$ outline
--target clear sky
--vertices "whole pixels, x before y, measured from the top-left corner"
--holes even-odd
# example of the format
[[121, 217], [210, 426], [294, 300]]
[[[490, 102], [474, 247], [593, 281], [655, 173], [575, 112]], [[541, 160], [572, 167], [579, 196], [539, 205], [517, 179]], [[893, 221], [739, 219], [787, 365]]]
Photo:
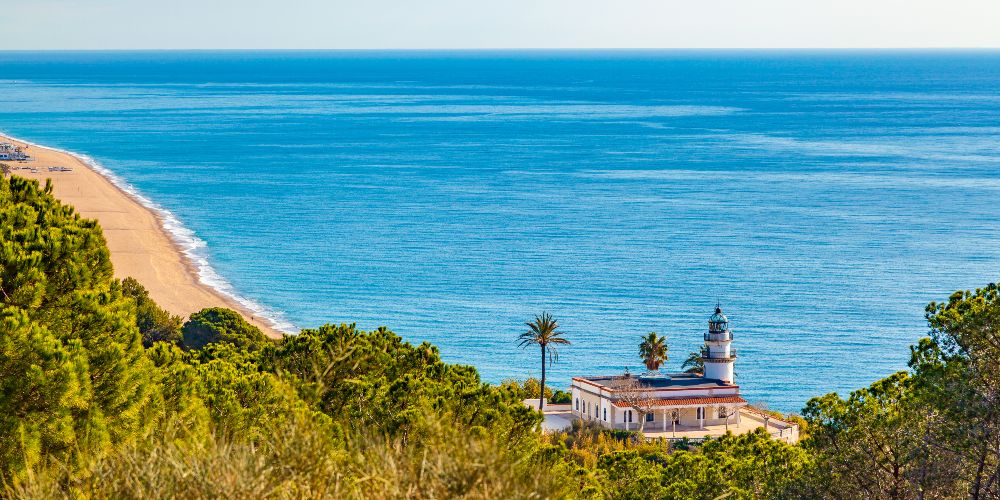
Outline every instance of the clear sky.
[[699, 48], [822, 47], [1000, 47], [1000, 0], [439, 0], [0, 0], [0, 49], [301, 48]]

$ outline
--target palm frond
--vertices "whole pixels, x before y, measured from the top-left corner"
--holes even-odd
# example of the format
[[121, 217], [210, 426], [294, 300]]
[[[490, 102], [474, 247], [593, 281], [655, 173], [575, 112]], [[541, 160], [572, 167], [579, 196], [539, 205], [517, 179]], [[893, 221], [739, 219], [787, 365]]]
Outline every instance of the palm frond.
[[554, 345], [568, 345], [572, 343], [569, 340], [563, 337], [563, 332], [558, 330], [558, 322], [548, 312], [543, 312], [537, 315], [533, 321], [525, 323], [528, 329], [517, 337], [517, 342], [519, 347], [523, 348], [534, 345], [541, 346], [549, 357], [550, 361], [554, 363], [558, 358], [558, 353]]

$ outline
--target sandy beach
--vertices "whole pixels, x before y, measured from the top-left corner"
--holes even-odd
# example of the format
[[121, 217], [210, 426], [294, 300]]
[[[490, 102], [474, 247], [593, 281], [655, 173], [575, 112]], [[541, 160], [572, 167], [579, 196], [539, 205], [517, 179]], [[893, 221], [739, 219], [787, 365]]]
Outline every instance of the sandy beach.
[[[225, 307], [238, 311], [270, 337], [280, 338], [281, 334], [264, 319], [255, 316], [242, 305], [200, 281], [196, 269], [164, 229], [156, 213], [146, 207], [74, 156], [38, 146], [27, 145], [21, 141], [0, 135], [0, 141], [28, 147], [25, 151], [32, 159], [26, 162], [4, 162], [16, 168], [12, 175], [38, 180], [43, 184], [46, 178], [51, 179], [56, 197], [62, 202], [73, 206], [83, 217], [95, 219], [100, 223], [110, 251], [115, 274], [117, 278], [134, 277], [147, 288], [151, 296], [159, 305], [172, 313], [185, 317], [206, 307]], [[49, 167], [63, 167], [69, 171], [50, 171]]]

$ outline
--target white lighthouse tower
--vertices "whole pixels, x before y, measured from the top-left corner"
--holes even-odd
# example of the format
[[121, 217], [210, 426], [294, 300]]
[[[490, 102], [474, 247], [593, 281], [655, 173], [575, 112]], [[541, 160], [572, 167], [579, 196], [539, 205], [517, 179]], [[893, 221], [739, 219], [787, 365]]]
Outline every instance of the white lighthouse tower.
[[722, 313], [721, 307], [717, 305], [715, 312], [709, 319], [709, 330], [704, 337], [705, 344], [702, 351], [701, 359], [704, 365], [704, 378], [716, 379], [730, 384], [734, 383], [734, 365], [736, 357], [736, 351], [731, 349], [732, 335], [727, 317]]

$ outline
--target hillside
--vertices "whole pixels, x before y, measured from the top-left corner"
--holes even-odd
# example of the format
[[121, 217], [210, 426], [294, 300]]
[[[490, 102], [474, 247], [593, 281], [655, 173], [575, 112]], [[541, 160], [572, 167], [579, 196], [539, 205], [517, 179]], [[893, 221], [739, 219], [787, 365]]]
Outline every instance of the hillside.
[[804, 440], [793, 447], [761, 433], [726, 437], [694, 447], [685, 443], [645, 442], [639, 434], [603, 431], [578, 424], [571, 433], [541, 434], [541, 414], [521, 403], [529, 395], [520, 384], [485, 385], [473, 367], [444, 363], [433, 344], [410, 345], [388, 329], [362, 331], [351, 325], [328, 325], [273, 341], [233, 311], [213, 307], [180, 319], [157, 306], [137, 280], [116, 280], [100, 225], [81, 217], [36, 182], [14, 177], [0, 180], [0, 469], [5, 498], [77, 497], [480, 498], [886, 498], [1000, 497], [1000, 368], [1000, 296], [996, 285], [954, 294], [944, 303], [927, 306], [930, 335], [912, 348], [911, 368], [842, 397], [832, 394], [812, 399], [802, 412]]

